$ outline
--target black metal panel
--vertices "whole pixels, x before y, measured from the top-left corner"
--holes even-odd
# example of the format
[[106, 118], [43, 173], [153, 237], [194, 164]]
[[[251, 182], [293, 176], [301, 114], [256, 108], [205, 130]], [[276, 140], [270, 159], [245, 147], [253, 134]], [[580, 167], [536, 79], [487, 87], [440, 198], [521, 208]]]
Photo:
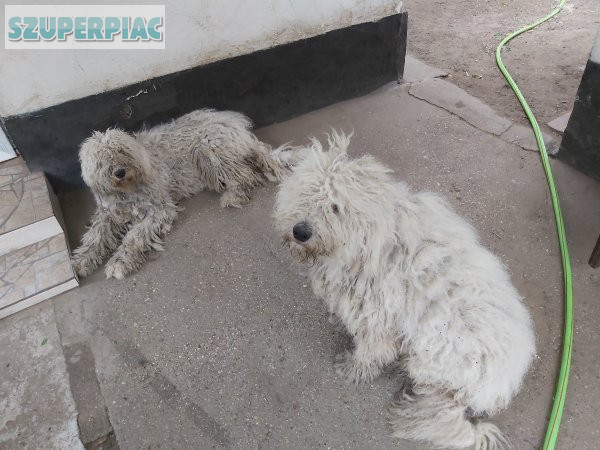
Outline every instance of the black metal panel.
[[600, 64], [589, 59], [578, 90], [574, 107], [564, 134], [558, 154], [558, 158], [566, 162], [586, 174], [600, 180]]

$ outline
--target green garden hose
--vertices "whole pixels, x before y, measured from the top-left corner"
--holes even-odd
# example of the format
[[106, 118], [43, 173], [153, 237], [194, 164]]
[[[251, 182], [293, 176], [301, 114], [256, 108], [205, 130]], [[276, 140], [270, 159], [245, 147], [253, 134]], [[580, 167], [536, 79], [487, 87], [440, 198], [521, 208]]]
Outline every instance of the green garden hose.
[[572, 352], [573, 338], [573, 310], [572, 277], [568, 246], [560, 204], [544, 141], [537, 121], [529, 106], [516, 83], [502, 62], [501, 55], [502, 48], [510, 41], [521, 34], [529, 31], [552, 18], [561, 11], [565, 4], [566, 0], [560, 0], [560, 3], [547, 16], [508, 35], [502, 40], [496, 49], [496, 62], [502, 74], [514, 92], [526, 115], [533, 129], [539, 150], [540, 156], [545, 173], [550, 193], [558, 237], [563, 269], [565, 307], [564, 320], [564, 335], [561, 364], [551, 413], [542, 450], [553, 450], [555, 446], [563, 411], [568, 383]]

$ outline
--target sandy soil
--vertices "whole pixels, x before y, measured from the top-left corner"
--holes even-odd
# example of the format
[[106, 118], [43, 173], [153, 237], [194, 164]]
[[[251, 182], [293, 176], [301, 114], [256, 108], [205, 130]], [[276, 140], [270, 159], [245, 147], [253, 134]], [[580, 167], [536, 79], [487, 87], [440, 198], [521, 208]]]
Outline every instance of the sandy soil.
[[[548, 13], [555, 0], [406, 0], [404, 4], [409, 14], [408, 51], [431, 64], [449, 71], [451, 81], [486, 102], [499, 112], [516, 121], [526, 122], [523, 113], [497, 68], [494, 56], [495, 48], [504, 35]], [[503, 56], [505, 64], [516, 80], [541, 123], [546, 123], [572, 108], [579, 82], [590, 53], [595, 35], [600, 28], [600, 0], [568, 0], [564, 10], [551, 21], [512, 41]]]

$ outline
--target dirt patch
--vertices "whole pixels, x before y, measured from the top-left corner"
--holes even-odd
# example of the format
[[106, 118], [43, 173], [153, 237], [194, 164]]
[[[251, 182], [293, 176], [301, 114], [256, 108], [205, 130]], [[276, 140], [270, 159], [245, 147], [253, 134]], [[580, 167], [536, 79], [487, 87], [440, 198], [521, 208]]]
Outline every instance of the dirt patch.
[[[494, 53], [497, 45], [504, 35], [547, 14], [556, 2], [548, 0], [457, 0], [452, 1], [432, 0], [406, 0], [405, 5], [409, 13], [408, 40], [409, 52], [435, 66], [448, 70], [451, 81], [492, 106], [497, 112], [521, 123], [527, 123], [524, 114], [497, 68]], [[544, 124], [572, 108], [578, 86], [600, 24], [600, 3], [596, 0], [568, 1], [563, 11], [556, 17], [534, 31], [513, 40], [503, 54], [503, 60], [522, 90], [540, 122]]]

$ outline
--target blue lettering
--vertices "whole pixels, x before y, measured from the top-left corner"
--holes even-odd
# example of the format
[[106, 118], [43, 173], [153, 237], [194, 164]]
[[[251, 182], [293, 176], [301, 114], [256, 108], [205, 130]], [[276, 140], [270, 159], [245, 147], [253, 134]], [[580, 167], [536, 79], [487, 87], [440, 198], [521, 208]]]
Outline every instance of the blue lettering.
[[21, 37], [22, 33], [22, 29], [20, 25], [21, 21], [21, 17], [11, 17], [8, 22], [9, 31], [8, 36], [9, 40], [19, 40]]
[[158, 31], [156, 28], [161, 26], [162, 24], [162, 17], [152, 17], [148, 22], [148, 34], [151, 40], [161, 41], [162, 39], [162, 32]]
[[66, 41], [69, 34], [74, 34], [74, 39], [81, 41], [113, 41], [115, 35], [121, 33], [123, 41], [162, 41], [164, 37], [164, 17], [151, 17], [148, 21], [143, 17], [101, 17], [97, 16], [85, 17], [50, 16], [38, 17], [23, 17], [17, 16], [8, 18], [7, 27], [7, 38], [12, 41], [24, 40], [29, 41], [37, 41], [41, 39], [45, 41], [51, 41], [55, 40]]
[[23, 22], [26, 26], [26, 27], [23, 33], [23, 40], [31, 41], [35, 41], [39, 40], [39, 36], [36, 29], [38, 24], [38, 20], [37, 17], [23, 17]]
[[136, 17], [133, 23], [130, 36], [130, 40], [138, 40], [147, 41], [148, 38], [145, 21], [142, 17]]
[[56, 36], [56, 17], [39, 17], [39, 33], [42, 39], [49, 41], [53, 40]]
[[128, 40], [129, 38], [129, 17], [122, 17], [122, 39], [124, 40]]
[[76, 40], [86, 40], [86, 18], [84, 17], [75, 17], [74, 24], [74, 36]]
[[103, 23], [102, 18], [98, 17], [90, 17], [87, 24], [88, 28], [88, 40], [103, 40], [102, 31], [102, 27]]
[[59, 17], [57, 21], [57, 36], [59, 40], [66, 40], [66, 35], [73, 33], [73, 22], [72, 18], [68, 17]]
[[120, 31], [120, 21], [118, 17], [106, 17], [105, 20], [104, 35], [104, 39], [108, 40], [112, 40], [114, 35]]

